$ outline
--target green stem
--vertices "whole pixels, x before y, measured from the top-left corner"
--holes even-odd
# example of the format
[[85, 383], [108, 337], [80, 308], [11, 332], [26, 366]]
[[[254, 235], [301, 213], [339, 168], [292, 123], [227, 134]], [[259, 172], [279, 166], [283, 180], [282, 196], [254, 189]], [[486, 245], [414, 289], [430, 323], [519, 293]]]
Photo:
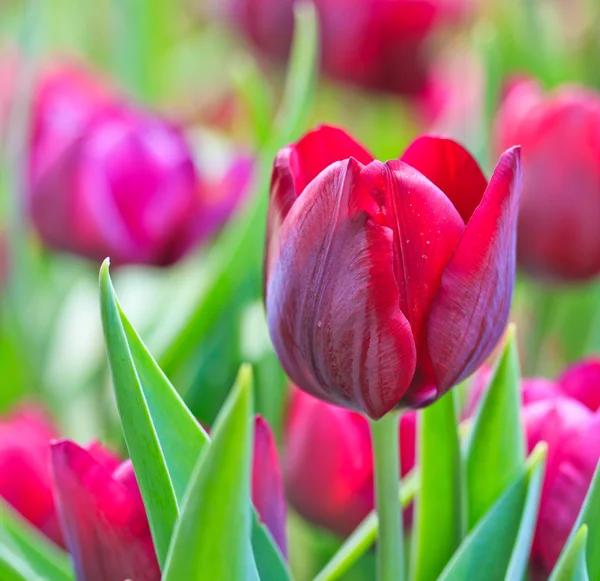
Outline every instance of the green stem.
[[376, 505], [379, 522], [379, 534], [377, 550], [377, 577], [379, 581], [402, 581], [404, 577], [404, 559], [403, 536], [402, 513], [398, 506], [398, 489], [400, 478], [399, 451], [399, 414], [391, 411], [378, 421], [371, 421], [371, 431], [374, 461]]
[[[376, 511], [371, 511], [354, 531], [344, 542], [336, 553], [313, 581], [336, 581], [356, 563], [370, 548], [376, 540], [379, 525]], [[413, 500], [419, 487], [419, 474], [413, 469], [402, 481], [400, 485], [399, 498], [401, 509], [407, 508]]]

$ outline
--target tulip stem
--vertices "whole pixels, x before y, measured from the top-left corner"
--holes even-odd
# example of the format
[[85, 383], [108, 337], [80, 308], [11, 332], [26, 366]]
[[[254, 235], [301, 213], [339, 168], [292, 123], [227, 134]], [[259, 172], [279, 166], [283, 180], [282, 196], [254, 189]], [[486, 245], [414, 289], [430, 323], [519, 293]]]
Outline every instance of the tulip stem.
[[377, 548], [377, 577], [379, 581], [402, 581], [404, 577], [404, 555], [402, 514], [398, 506], [398, 488], [400, 480], [399, 449], [399, 424], [400, 414], [396, 412], [390, 412], [378, 421], [371, 421], [372, 444], [374, 459], [376, 506], [379, 522], [379, 534]]

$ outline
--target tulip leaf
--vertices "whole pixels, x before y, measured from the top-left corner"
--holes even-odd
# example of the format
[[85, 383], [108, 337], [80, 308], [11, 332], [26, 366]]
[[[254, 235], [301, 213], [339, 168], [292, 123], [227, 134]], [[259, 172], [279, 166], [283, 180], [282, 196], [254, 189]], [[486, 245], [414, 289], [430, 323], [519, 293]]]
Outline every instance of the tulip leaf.
[[559, 559], [560, 562], [575, 536], [584, 524], [587, 528], [587, 568], [590, 578], [595, 580], [600, 578], [600, 551], [597, 550], [600, 545], [600, 462], [596, 468], [585, 499], [577, 519]]
[[60, 549], [28, 523], [0, 498], [0, 580], [9, 581], [22, 578], [26, 581], [32, 581], [39, 578], [48, 581], [73, 581], [74, 577], [71, 565], [66, 553]]
[[503, 352], [493, 374], [490, 384], [479, 405], [467, 443], [466, 457], [467, 509], [467, 527], [470, 531], [502, 494], [507, 485], [512, 482], [524, 465], [525, 457], [525, 442], [520, 415], [520, 399], [518, 355], [514, 337], [514, 327], [510, 326]]
[[521, 538], [520, 530], [523, 523], [522, 515], [527, 506], [530, 486], [540, 487], [546, 451], [535, 449], [527, 462], [526, 466], [506, 488], [487, 513], [485, 513], [463, 542], [440, 576], [438, 581], [463, 581], [467, 579], [484, 579], [488, 581], [501, 581], [519, 578], [508, 577], [507, 573], [516, 542]]
[[458, 427], [455, 408], [454, 393], [450, 392], [433, 405], [419, 412], [418, 447], [418, 464], [420, 468], [421, 486], [417, 494], [415, 512], [416, 518], [413, 536], [413, 550], [411, 568], [411, 580], [416, 581], [435, 581], [438, 577], [462, 541], [463, 531], [463, 494], [462, 465]]
[[[106, 260], [100, 271], [101, 308], [107, 351], [113, 379], [113, 384], [126, 441], [143, 497], [160, 563], [164, 564], [175, 525], [179, 517], [180, 507], [198, 459], [209, 441], [208, 436], [189, 411], [179, 395], [148, 351], [133, 327], [119, 306], [109, 274], [109, 264]], [[285, 563], [269, 532], [257, 521], [253, 538], [257, 554], [258, 571], [270, 571], [270, 580], [283, 581], [290, 579]]]
[[577, 532], [565, 546], [561, 555], [549, 578], [549, 581], [588, 581], [590, 577], [587, 570], [586, 561], [586, 549], [588, 537], [588, 529], [586, 525], [582, 525]]
[[163, 581], [211, 581], [216, 579], [236, 581], [260, 581], [252, 552], [251, 539], [252, 517], [250, 499], [251, 462], [253, 446], [252, 387], [252, 372], [248, 366], [242, 366], [236, 384], [217, 420], [211, 444], [200, 455], [182, 504], [182, 512], [176, 528], [163, 575]]

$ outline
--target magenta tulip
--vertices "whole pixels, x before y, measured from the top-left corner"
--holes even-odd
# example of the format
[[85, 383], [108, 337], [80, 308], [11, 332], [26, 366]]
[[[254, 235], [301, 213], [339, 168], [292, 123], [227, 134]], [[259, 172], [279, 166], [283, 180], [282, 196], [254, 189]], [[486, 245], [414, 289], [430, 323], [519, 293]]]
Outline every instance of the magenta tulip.
[[129, 579], [133, 581], [159, 581], [161, 576], [150, 532], [148, 521], [133, 469], [129, 461], [122, 463], [107, 461], [105, 453], [101, 456], [68, 440], [63, 440], [52, 444], [52, 464], [54, 476], [56, 500], [67, 547], [72, 557], [78, 581], [112, 581]]
[[27, 520], [55, 542], [62, 546], [63, 542], [54, 503], [50, 461], [49, 443], [57, 434], [55, 428], [42, 410], [33, 406], [24, 406], [0, 421], [0, 496]]
[[415, 408], [431, 404], [485, 361], [502, 335], [508, 316], [514, 283], [516, 219], [521, 186], [520, 154], [517, 147], [503, 154], [489, 184], [473, 158], [457, 143], [445, 138], [425, 137], [418, 138], [399, 159], [381, 163], [341, 130], [324, 126], [279, 152], [274, 164], [269, 212], [265, 266], [266, 309], [271, 337], [282, 366], [295, 384], [318, 398], [379, 418], [394, 407]]
[[600, 130], [600, 95], [587, 88], [565, 85], [546, 97], [534, 81], [521, 81], [513, 84], [506, 96], [497, 120], [497, 139], [500, 150], [512, 144], [520, 144], [523, 150], [524, 190], [519, 220], [517, 257], [521, 267], [535, 275], [558, 280], [588, 279], [600, 273]]
[[[315, 0], [315, 6], [318, 12], [321, 31], [322, 67], [332, 77], [370, 89], [413, 95], [421, 91], [426, 84], [430, 49], [427, 41], [440, 26], [459, 19], [465, 12], [466, 2], [459, 0], [355, 0], [350, 7], [341, 0]], [[266, 54], [279, 59], [285, 59], [289, 51], [293, 29], [293, 10], [296, 0], [227, 0], [224, 5], [227, 18], [244, 32], [250, 41]]]
[[[347, 536], [374, 507], [373, 462], [370, 431], [367, 419], [360, 414], [328, 404], [294, 388], [291, 401], [289, 417], [286, 427], [284, 473], [287, 496], [295, 510], [308, 521], [342, 536]], [[403, 476], [413, 468], [415, 460], [416, 413], [412, 412], [403, 415], [400, 424], [401, 467]]]

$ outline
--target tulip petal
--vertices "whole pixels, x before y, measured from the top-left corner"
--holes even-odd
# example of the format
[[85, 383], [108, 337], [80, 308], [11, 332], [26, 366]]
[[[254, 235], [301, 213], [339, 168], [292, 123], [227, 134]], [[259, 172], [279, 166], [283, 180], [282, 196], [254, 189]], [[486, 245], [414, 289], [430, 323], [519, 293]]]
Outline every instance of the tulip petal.
[[384, 165], [379, 162], [370, 163], [361, 174], [364, 187], [381, 201], [383, 217], [378, 218], [393, 231], [395, 276], [399, 289], [399, 303], [402, 311], [410, 323], [417, 350], [417, 374], [412, 385], [423, 395], [423, 385], [431, 383], [434, 379], [427, 351], [426, 336], [426, 324], [432, 302], [441, 281], [444, 270], [451, 257], [464, 229], [464, 223], [456, 210], [446, 196], [430, 181], [412, 167], [401, 161], [391, 161]]
[[261, 416], [256, 416], [255, 421], [252, 481], [252, 499], [261, 521], [265, 523], [284, 556], [287, 555], [286, 524], [286, 507], [283, 482], [275, 441], [271, 430], [267, 422]]
[[308, 133], [299, 141], [282, 149], [275, 158], [271, 181], [269, 208], [267, 222], [267, 239], [265, 261], [265, 290], [272, 263], [278, 251], [278, 235], [280, 227], [295, 201], [309, 183], [322, 171], [333, 163], [353, 157], [362, 163], [369, 163], [373, 158], [364, 148], [341, 129], [323, 125]]
[[467, 224], [453, 256], [447, 266], [442, 278], [442, 282], [433, 302], [427, 332], [429, 352], [437, 380], [436, 384], [439, 392], [443, 393], [470, 374], [485, 361], [500, 338], [508, 318], [515, 277], [515, 260], [516, 226], [518, 207], [522, 186], [522, 172], [519, 148], [512, 148], [501, 157], [480, 204]]
[[367, 196], [365, 188], [356, 188], [363, 165], [353, 159], [331, 165], [313, 180], [294, 204], [282, 226], [280, 254], [275, 261], [268, 283], [267, 302], [268, 325], [275, 349], [286, 372], [299, 387], [324, 400], [367, 413], [376, 419], [394, 407], [412, 380], [415, 368], [415, 346], [409, 323], [399, 307], [399, 291], [393, 268], [393, 233], [388, 227], [378, 224], [372, 217], [377, 202]]
[[475, 209], [481, 201], [487, 186], [487, 181], [476, 161], [467, 150], [451, 139], [431, 136], [423, 136], [414, 141], [408, 148], [401, 158], [404, 162], [418, 170], [443, 191], [458, 211], [465, 223], [469, 221]]
[[597, 411], [600, 407], [600, 359], [596, 358], [583, 361], [572, 366], [563, 373], [559, 380], [559, 388], [561, 392], [577, 400], [593, 411]]
[[54, 471], [56, 500], [68, 548], [73, 558], [77, 579], [81, 581], [114, 581], [118, 579], [130, 579], [134, 581], [159, 581], [160, 573], [153, 546], [146, 516], [136, 497], [131, 495], [129, 487], [118, 479], [88, 451], [69, 441], [63, 440], [52, 444], [52, 466]]

